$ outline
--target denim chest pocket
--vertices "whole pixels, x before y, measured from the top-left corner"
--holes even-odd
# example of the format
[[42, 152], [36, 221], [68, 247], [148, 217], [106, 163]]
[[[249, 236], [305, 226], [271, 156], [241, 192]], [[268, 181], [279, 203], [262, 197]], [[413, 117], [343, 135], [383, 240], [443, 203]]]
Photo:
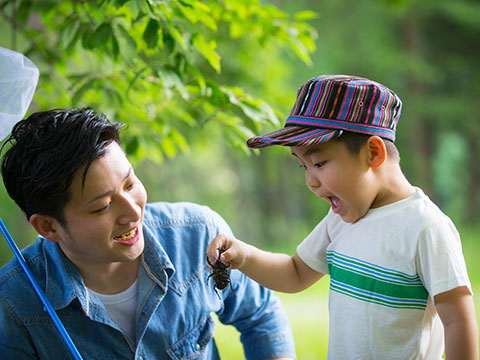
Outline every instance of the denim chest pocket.
[[197, 359], [201, 358], [205, 355], [205, 351], [214, 334], [215, 323], [210, 314], [205, 321], [193, 329], [168, 349], [167, 350], [168, 355], [174, 360]]

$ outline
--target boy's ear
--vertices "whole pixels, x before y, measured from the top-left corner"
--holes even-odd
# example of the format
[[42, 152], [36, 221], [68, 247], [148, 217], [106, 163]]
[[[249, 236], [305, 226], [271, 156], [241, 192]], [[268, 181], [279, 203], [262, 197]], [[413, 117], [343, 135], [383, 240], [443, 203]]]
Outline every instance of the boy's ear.
[[367, 146], [369, 159], [369, 165], [373, 168], [379, 168], [385, 162], [387, 158], [387, 154], [386, 147], [384, 141], [380, 137], [376, 136], [371, 136], [367, 142]]
[[57, 230], [59, 225], [56, 220], [49, 216], [38, 214], [33, 214], [29, 220], [30, 223], [34, 228], [37, 232], [39, 234], [48, 240], [57, 243], [60, 239], [59, 234]]

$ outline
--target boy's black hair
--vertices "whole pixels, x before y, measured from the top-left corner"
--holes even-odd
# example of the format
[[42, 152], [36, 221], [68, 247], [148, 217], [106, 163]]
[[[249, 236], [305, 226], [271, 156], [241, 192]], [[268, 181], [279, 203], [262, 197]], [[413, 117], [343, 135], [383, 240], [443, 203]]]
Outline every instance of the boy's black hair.
[[[371, 136], [367, 134], [359, 133], [348, 131], [344, 131], [340, 137], [336, 140], [343, 141], [346, 145], [351, 154], [356, 155], [358, 154], [361, 148], [367, 141]], [[383, 139], [386, 147], [387, 155], [393, 159], [398, 162], [400, 161], [400, 157], [399, 152], [397, 148], [393, 142], [387, 139]]]
[[122, 125], [118, 123], [112, 124], [105, 115], [96, 113], [90, 108], [68, 110], [58, 109], [35, 113], [15, 125], [10, 136], [6, 140], [0, 149], [0, 154], [4, 149], [6, 144], [11, 144], [2, 159], [1, 170], [4, 183], [8, 193], [25, 214], [28, 220], [34, 214], [41, 214], [51, 216], [65, 226], [65, 221], [63, 210], [65, 206], [71, 198], [70, 186], [77, 171], [83, 169], [83, 184], [87, 172], [93, 161], [105, 155], [107, 145], [114, 141], [120, 144], [119, 130]]

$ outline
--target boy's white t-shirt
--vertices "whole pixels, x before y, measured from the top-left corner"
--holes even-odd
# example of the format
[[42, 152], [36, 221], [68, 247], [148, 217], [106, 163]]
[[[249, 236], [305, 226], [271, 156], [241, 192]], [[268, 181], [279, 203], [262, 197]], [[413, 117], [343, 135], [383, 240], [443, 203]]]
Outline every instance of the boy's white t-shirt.
[[443, 327], [433, 304], [433, 296], [466, 285], [472, 292], [462, 252], [459, 234], [452, 222], [419, 188], [416, 193], [407, 199], [380, 208], [372, 209], [361, 219], [354, 223], [347, 223], [330, 210], [327, 215], [297, 248], [297, 253], [306, 264], [317, 271], [330, 275], [329, 309], [330, 319], [328, 359], [441, 359], [444, 350], [443, 337]]
[[138, 278], [129, 288], [120, 293], [109, 295], [97, 293], [90, 289], [88, 289], [100, 299], [107, 310], [112, 319], [120, 328], [124, 330], [131, 339], [135, 339], [136, 329], [136, 311], [138, 303]]

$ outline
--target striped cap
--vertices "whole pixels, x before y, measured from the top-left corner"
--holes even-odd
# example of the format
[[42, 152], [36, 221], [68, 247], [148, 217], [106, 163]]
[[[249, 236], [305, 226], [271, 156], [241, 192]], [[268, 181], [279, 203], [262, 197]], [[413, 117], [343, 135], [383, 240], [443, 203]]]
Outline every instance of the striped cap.
[[273, 145], [294, 146], [307, 146], [322, 143], [338, 137], [345, 131], [349, 131], [371, 135], [376, 135], [394, 142], [396, 126], [401, 113], [402, 103], [399, 97], [391, 90], [379, 83], [360, 77], [341, 75], [325, 75], [311, 79], [301, 86], [298, 92], [296, 101], [283, 129], [277, 130], [264, 135], [251, 138], [247, 141], [247, 146], [251, 148], [261, 148]]

